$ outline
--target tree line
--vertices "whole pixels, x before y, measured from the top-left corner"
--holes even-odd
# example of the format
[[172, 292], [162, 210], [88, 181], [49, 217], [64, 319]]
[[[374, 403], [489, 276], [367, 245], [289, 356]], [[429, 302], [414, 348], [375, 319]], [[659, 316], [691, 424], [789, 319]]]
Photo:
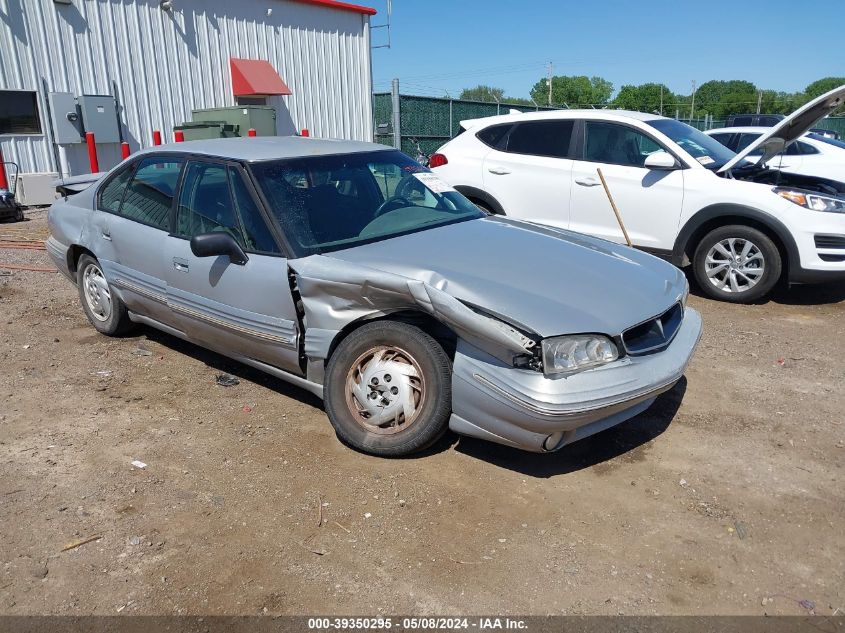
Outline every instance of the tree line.
[[[718, 119], [732, 115], [760, 112], [766, 114], [788, 114], [810, 100], [845, 83], [845, 77], [827, 77], [812, 82], [802, 91], [793, 93], [759, 88], [752, 82], [743, 80], [711, 80], [703, 83], [692, 93], [685, 95], [674, 93], [665, 85], [660, 83], [624, 84], [615, 95], [613, 83], [601, 77], [573, 76], [553, 76], [551, 83], [551, 105], [558, 107], [583, 108], [616, 108], [648, 112], [684, 118], [711, 116]], [[530, 90], [530, 99], [509, 97], [498, 87], [480, 85], [462, 90], [459, 99], [533, 106], [549, 106], [549, 78], [541, 78]], [[845, 114], [844, 107], [836, 114]]]

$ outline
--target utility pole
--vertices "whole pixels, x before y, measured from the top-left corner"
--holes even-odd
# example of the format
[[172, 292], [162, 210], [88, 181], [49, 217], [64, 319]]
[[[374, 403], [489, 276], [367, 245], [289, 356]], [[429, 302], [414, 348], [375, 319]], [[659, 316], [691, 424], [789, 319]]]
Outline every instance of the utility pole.
[[759, 92], [758, 90], [758, 96], [757, 109], [756, 113], [759, 114], [761, 113], [761, 106], [763, 93], [761, 89]]
[[663, 113], [663, 86], [661, 83], [660, 88], [660, 114], [662, 117]]
[[690, 121], [692, 121], [694, 117], [695, 98], [696, 90], [696, 81], [692, 79], [692, 87], [691, 106]]
[[548, 105], [551, 106], [552, 104], [552, 97], [553, 75], [553, 62], [550, 61], [548, 65], [548, 86], [549, 90], [548, 97]]

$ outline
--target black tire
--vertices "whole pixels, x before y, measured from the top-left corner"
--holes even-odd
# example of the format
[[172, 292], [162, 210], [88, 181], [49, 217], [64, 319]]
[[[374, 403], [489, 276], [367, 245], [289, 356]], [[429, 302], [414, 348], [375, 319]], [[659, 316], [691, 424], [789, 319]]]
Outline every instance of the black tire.
[[[693, 274], [702, 292], [712, 298], [723, 301], [735, 303], [749, 303], [762, 299], [771, 291], [781, 278], [783, 268], [781, 255], [777, 247], [769, 237], [758, 229], [743, 225], [729, 225], [716, 228], [705, 236], [697, 245], [693, 260]], [[751, 244], [748, 258], [730, 258], [716, 251], [719, 262], [723, 257], [727, 268], [720, 268], [721, 264], [708, 263], [708, 254], [719, 245], [734, 239], [734, 248], [737, 255], [741, 255], [747, 244]], [[708, 272], [712, 274], [714, 270], [719, 270], [712, 278], [725, 285], [722, 289], [716, 286]], [[737, 283], [731, 291], [731, 275]], [[752, 272], [762, 265], [762, 274]]]
[[[346, 444], [366, 453], [386, 457], [401, 457], [421, 451], [433, 444], [446, 432], [451, 411], [451, 363], [443, 348], [431, 336], [414, 326], [394, 321], [378, 321], [361, 326], [342, 341], [330, 358], [326, 374], [324, 397], [325, 410], [339, 438]], [[394, 404], [401, 407], [403, 394], [420, 392], [410, 423], [403, 414], [384, 426], [367, 425], [368, 411], [361, 412], [359, 402], [354, 396], [356, 383], [368, 397], [377, 394], [376, 401], [387, 403], [387, 398], [393, 398], [393, 402], [384, 405], [367, 402], [366, 406], [379, 407], [388, 413]], [[398, 381], [388, 373], [401, 361], [403, 367], [415, 373], [418, 366], [421, 380], [400, 375]], [[382, 360], [374, 356], [363, 366], [369, 374], [359, 371], [361, 360], [381, 348], [388, 349], [384, 356], [400, 360]], [[380, 386], [371, 386], [372, 378], [381, 377]], [[384, 389], [396, 389], [398, 396], [387, 394]], [[408, 385], [413, 381], [417, 382], [417, 390]], [[362, 378], [366, 375], [373, 375], [369, 381]], [[391, 351], [397, 351], [401, 353], [391, 357]], [[411, 362], [402, 361], [405, 354]]]
[[[98, 332], [110, 336], [115, 336], [127, 332], [133, 325], [129, 318], [126, 306], [114, 292], [105, 279], [101, 266], [95, 258], [83, 253], [77, 264], [77, 286], [82, 307], [89, 321]], [[90, 271], [95, 277], [97, 270], [108, 289], [107, 299], [109, 303], [109, 309], [99, 312], [95, 311], [95, 305], [105, 305], [106, 297], [101, 295], [102, 304], [90, 302], [86, 294], [86, 276]]]
[[483, 202], [476, 200], [472, 200], [473, 204], [482, 211], [490, 215], [495, 215], [495, 211], [487, 204]]

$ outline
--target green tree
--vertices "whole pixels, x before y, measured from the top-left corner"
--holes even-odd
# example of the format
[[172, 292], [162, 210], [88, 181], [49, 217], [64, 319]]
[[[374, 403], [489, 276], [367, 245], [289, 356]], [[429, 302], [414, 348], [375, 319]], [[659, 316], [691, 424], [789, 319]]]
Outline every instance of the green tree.
[[639, 85], [623, 85], [613, 102], [614, 107], [623, 109], [654, 113], [667, 113], [674, 114], [675, 95], [664, 84], [650, 83]]
[[459, 99], [466, 100], [488, 102], [500, 102], [504, 101], [504, 90], [500, 88], [480, 84], [472, 88], [463, 89], [459, 96]]
[[[567, 105], [571, 107], [587, 107], [592, 106], [600, 107], [608, 104], [613, 90], [613, 84], [602, 77], [572, 76], [553, 76], [552, 81], [552, 105]], [[549, 100], [549, 87], [547, 78], [543, 78], [532, 87], [530, 95], [539, 105], [547, 105]]]
[[[808, 101], [845, 84], [845, 77], [826, 77], [813, 82], [807, 86], [804, 92]], [[840, 115], [845, 114], [845, 105], [833, 113], [833, 115]]]
[[743, 80], [711, 80], [702, 84], [695, 93], [695, 114], [710, 114], [718, 118], [723, 118], [731, 114], [738, 114], [755, 112], [758, 94], [757, 88], [753, 83]]

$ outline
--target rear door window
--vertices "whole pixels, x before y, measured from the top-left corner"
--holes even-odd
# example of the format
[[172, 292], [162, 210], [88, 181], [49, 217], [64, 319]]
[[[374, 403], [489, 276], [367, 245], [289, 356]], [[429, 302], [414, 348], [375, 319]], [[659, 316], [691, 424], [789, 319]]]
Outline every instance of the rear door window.
[[556, 121], [530, 121], [517, 124], [508, 136], [506, 152], [513, 153], [558, 158], [571, 158], [570, 150], [575, 120], [558, 120]]
[[183, 162], [181, 158], [166, 157], [150, 157], [141, 161], [125, 193], [119, 213], [125, 217], [162, 230], [170, 230], [170, 218], [174, 195], [179, 179]]

